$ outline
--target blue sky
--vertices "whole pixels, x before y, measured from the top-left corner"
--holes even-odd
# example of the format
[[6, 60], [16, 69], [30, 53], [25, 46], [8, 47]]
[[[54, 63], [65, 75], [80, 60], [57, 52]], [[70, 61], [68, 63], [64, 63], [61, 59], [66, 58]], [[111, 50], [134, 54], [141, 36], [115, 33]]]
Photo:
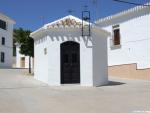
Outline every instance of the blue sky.
[[[111, 15], [121, 11], [135, 6], [132, 5], [119, 3], [115, 2], [112, 0], [98, 0], [98, 4], [96, 8], [96, 5], [92, 4], [92, 0], [0, 0], [0, 12], [1, 12], [7, 15], [15, 20], [16, 22], [15, 28], [21, 27], [27, 29], [29, 29], [33, 31], [42, 26], [44, 19], [44, 23], [48, 23], [65, 16], [68, 15], [69, 15], [68, 10], [70, 9], [74, 11], [72, 14], [73, 15], [78, 17], [81, 18], [81, 13], [84, 8], [85, 5], [87, 5], [89, 11], [90, 9], [92, 17], [92, 21], [96, 20], [96, 19]], [[150, 0], [123, 0], [126, 1], [142, 3], [150, 2]]]

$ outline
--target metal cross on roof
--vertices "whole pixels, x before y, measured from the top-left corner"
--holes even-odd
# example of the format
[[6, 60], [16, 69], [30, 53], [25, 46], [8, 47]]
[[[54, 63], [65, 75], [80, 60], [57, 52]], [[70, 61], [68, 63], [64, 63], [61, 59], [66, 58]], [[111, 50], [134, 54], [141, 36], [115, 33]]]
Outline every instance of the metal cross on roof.
[[69, 8], [68, 13], [71, 14], [76, 11], [73, 11], [75, 10], [70, 9]]

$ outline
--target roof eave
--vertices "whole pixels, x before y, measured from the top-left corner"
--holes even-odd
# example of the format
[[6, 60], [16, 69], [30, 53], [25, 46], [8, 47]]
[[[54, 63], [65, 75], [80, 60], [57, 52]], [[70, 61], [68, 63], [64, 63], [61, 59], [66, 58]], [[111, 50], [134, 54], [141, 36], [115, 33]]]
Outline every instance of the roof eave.
[[[148, 9], [149, 8], [150, 10], [150, 7], [146, 6], [148, 7], [144, 6], [136, 6], [138, 7], [134, 7], [129, 9], [116, 14], [106, 17], [103, 18], [96, 21], [94, 22], [97, 24], [104, 23], [102, 22], [112, 21], [110, 20], [115, 19], [123, 16], [137, 12], [144, 9]], [[144, 4], [146, 5], [150, 5], [150, 1], [149, 3]]]
[[98, 26], [94, 25], [93, 28], [99, 32], [107, 36], [111, 36], [111, 33], [108, 31], [103, 29]]
[[5, 20], [13, 24], [17, 24], [16, 23], [14, 20], [7, 16], [1, 13], [0, 14], [0, 18]]

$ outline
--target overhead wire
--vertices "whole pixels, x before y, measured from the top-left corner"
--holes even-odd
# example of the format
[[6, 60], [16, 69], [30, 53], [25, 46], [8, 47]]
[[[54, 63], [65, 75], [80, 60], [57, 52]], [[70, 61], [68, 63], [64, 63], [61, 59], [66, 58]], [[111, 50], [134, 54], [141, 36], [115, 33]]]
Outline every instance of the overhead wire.
[[132, 2], [120, 0], [114, 0], [112, 1], [123, 3], [134, 5], [139, 6], [146, 6], [150, 7], [150, 5], [146, 4], [144, 4]]

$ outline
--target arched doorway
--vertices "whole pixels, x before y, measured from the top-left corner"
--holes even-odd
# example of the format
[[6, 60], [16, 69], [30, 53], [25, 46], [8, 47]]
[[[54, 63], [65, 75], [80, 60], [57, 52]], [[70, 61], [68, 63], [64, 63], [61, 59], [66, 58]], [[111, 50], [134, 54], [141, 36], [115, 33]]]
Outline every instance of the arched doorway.
[[60, 47], [61, 49], [61, 84], [67, 84], [80, 83], [80, 47], [79, 43], [71, 41], [67, 41], [67, 42], [62, 43]]

